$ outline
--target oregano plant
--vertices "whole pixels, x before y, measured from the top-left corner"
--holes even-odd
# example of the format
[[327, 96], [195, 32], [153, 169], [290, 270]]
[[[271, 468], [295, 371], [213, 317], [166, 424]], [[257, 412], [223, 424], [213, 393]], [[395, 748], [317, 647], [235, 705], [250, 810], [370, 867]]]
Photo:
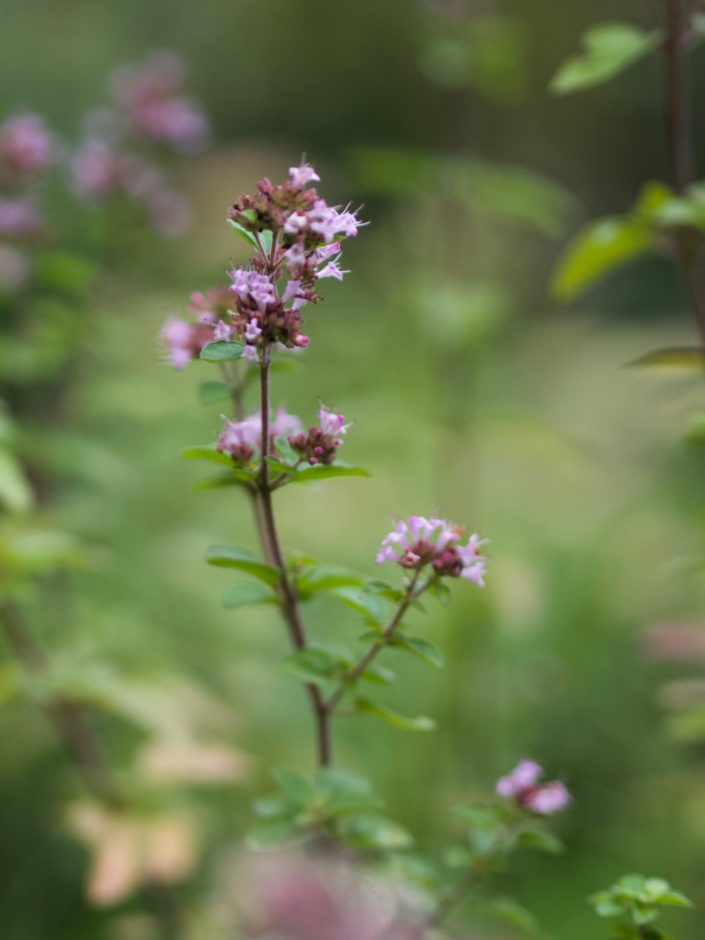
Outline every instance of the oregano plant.
[[[544, 826], [544, 819], [567, 806], [571, 797], [562, 781], [542, 782], [543, 768], [527, 759], [496, 784], [496, 800], [456, 808], [461, 833], [437, 858], [423, 853], [407, 829], [389, 817], [365, 777], [336, 763], [336, 719], [341, 713], [375, 717], [406, 731], [427, 732], [435, 727], [431, 717], [401, 715], [370, 691], [395, 679], [384, 663], [389, 650], [406, 653], [434, 667], [442, 667], [442, 653], [424, 636], [411, 631], [412, 616], [424, 610], [421, 600], [444, 600], [454, 580], [481, 589], [487, 573], [486, 540], [441, 517], [414, 516], [397, 520], [377, 550], [376, 563], [394, 567], [402, 577], [393, 582], [364, 578], [353, 571], [287, 552], [281, 541], [276, 508], [279, 489], [344, 476], [368, 476], [362, 468], [339, 457], [351, 426], [344, 416], [319, 403], [316, 423], [307, 424], [278, 405], [272, 379], [278, 369], [310, 344], [303, 317], [321, 300], [320, 285], [326, 279], [343, 281], [342, 243], [363, 228], [358, 209], [328, 205], [314, 187], [320, 178], [311, 165], [291, 166], [286, 183], [261, 180], [254, 195], [241, 195], [230, 208], [228, 222], [251, 251], [248, 264], [229, 271], [230, 283], [191, 295], [191, 319], [168, 318], [161, 331], [170, 361], [178, 370], [195, 360], [216, 372], [199, 385], [204, 404], [231, 403], [221, 431], [212, 443], [186, 448], [185, 457], [214, 464], [218, 472], [199, 485], [241, 493], [251, 506], [261, 552], [228, 544], [208, 548], [207, 563], [248, 576], [229, 588], [224, 601], [230, 609], [263, 604], [279, 610], [291, 649], [278, 668], [301, 681], [312, 717], [316, 770], [311, 778], [283, 770], [273, 771], [275, 790], [256, 801], [251, 837], [258, 845], [308, 846], [310, 861], [277, 859], [255, 920], [287, 936], [319, 936], [313, 930], [296, 932], [270, 898], [282, 889], [281, 878], [296, 883], [304, 866], [314, 865], [300, 890], [327, 895], [343, 930], [346, 906], [316, 864], [354, 866], [353, 881], [363, 859], [374, 864], [380, 878], [394, 872], [415, 888], [413, 909], [398, 901], [385, 928], [355, 936], [382, 938], [422, 937], [451, 921], [461, 909], [478, 918], [493, 917], [525, 928], [533, 923], [531, 916], [516, 900], [498, 894], [493, 886], [514, 850], [525, 848], [557, 853], [562, 845]], [[354, 645], [342, 642], [338, 633], [313, 642], [304, 612], [306, 603], [321, 593], [352, 609], [363, 620], [364, 630]], [[247, 911], [239, 910], [239, 927], [248, 937]], [[311, 918], [323, 916], [312, 901]]]

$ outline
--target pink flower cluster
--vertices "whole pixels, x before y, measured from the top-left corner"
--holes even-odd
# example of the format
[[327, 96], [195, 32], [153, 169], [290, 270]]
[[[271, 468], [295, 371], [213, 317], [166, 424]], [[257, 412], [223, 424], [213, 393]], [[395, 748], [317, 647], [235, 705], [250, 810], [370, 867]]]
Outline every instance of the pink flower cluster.
[[331, 277], [341, 281], [345, 273], [340, 266], [340, 239], [356, 235], [361, 224], [354, 211], [329, 206], [308, 183], [320, 180], [311, 166], [290, 167], [288, 182], [275, 186], [267, 178], [259, 182], [257, 195], [240, 197], [230, 209], [230, 219], [241, 229], [252, 234], [259, 247], [248, 268], [233, 269], [230, 274], [235, 301], [231, 327], [231, 333], [248, 346], [244, 356], [253, 361], [257, 359], [262, 349], [274, 343], [280, 343], [288, 347], [305, 347], [310, 339], [301, 332], [301, 310], [307, 303], [320, 301], [316, 288], [318, 280]]
[[562, 781], [553, 781], [543, 784], [539, 782], [544, 773], [543, 768], [532, 760], [522, 760], [511, 773], [499, 779], [496, 786], [497, 795], [511, 799], [518, 805], [541, 815], [549, 815], [562, 810], [571, 802], [571, 796]]
[[208, 137], [208, 124], [200, 106], [182, 90], [184, 68], [179, 58], [169, 53], [156, 53], [141, 64], [120, 69], [113, 78], [114, 99], [112, 108], [104, 108], [89, 115], [87, 135], [70, 162], [74, 192], [88, 202], [103, 204], [121, 195], [145, 211], [151, 226], [161, 234], [170, 236], [182, 233], [190, 221], [190, 211], [186, 199], [169, 187], [162, 169], [138, 150], [159, 141], [182, 153], [189, 153], [202, 148]]
[[184, 91], [185, 70], [183, 61], [172, 53], [164, 51], [151, 54], [145, 62], [118, 70], [113, 79], [114, 93], [118, 108], [127, 121], [132, 136], [155, 142], [164, 143], [186, 153], [197, 152], [205, 146], [209, 135], [208, 121], [199, 103]]
[[193, 359], [198, 357], [202, 348], [208, 343], [225, 337], [229, 331], [225, 323], [231, 298], [227, 285], [220, 285], [201, 292], [195, 292], [191, 295], [189, 310], [196, 318], [196, 322], [168, 316], [161, 329], [160, 336], [168, 350], [168, 360], [177, 370], [181, 370]]
[[463, 577], [483, 587], [486, 570], [486, 558], [480, 554], [480, 547], [486, 543], [473, 533], [463, 545], [464, 528], [442, 519], [412, 516], [405, 520], [399, 520], [393, 530], [385, 537], [377, 554], [377, 563], [394, 562], [406, 569], [419, 571], [428, 566], [439, 576]]
[[306, 433], [302, 433], [288, 438], [288, 442], [302, 461], [306, 460], [310, 465], [323, 464], [332, 464], [337, 454], [337, 450], [343, 444], [342, 435], [346, 434], [351, 425], [345, 423], [345, 417], [334, 413], [322, 405], [318, 411], [319, 427], [311, 426]]
[[7, 119], [0, 127], [0, 180], [5, 183], [26, 182], [37, 177], [59, 159], [59, 148], [55, 136], [49, 131], [41, 117], [32, 113], [23, 113]]
[[[228, 455], [238, 464], [243, 466], [251, 462], [255, 455], [261, 451], [262, 439], [262, 421], [260, 413], [256, 413], [240, 421], [226, 420], [225, 428], [218, 438], [217, 448], [220, 452]], [[282, 406], [269, 424], [270, 452], [276, 456], [276, 439], [300, 433], [302, 429], [301, 421], [295, 416], [288, 413]]]
[[34, 193], [30, 191], [49, 168], [59, 159], [60, 149], [56, 139], [39, 116], [30, 112], [9, 117], [0, 126], [0, 293], [14, 293], [24, 288], [30, 277], [31, 267], [25, 248], [47, 233], [47, 225]]
[[169, 236], [177, 235], [184, 231], [190, 220], [190, 209], [185, 199], [166, 185], [164, 175], [158, 167], [133, 153], [121, 151], [97, 136], [86, 140], [72, 157], [70, 164], [73, 188], [78, 197], [89, 202], [104, 204], [119, 194], [143, 208], [153, 228], [162, 234]]

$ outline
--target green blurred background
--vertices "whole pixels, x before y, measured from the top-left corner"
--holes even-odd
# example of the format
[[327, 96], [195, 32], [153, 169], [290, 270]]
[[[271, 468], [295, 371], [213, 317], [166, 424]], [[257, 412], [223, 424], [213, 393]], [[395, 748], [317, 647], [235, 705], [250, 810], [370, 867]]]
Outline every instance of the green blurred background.
[[[219, 731], [251, 760], [237, 784], [184, 789], [178, 798], [198, 816], [203, 834], [200, 862], [185, 896], [207, 893], [218, 853], [245, 831], [252, 797], [266, 789], [271, 765], [307, 772], [311, 762], [309, 717], [300, 688], [273, 668], [286, 651], [284, 632], [273, 613], [222, 609], [228, 576], [202, 561], [209, 542], [256, 546], [247, 509], [230, 491], [195, 492], [199, 471], [179, 457], [184, 446], [210, 441], [221, 425], [217, 407], [199, 405], [196, 390], [208, 367], [197, 362], [178, 375], [160, 361], [157, 332], [166, 314], [184, 315], [190, 292], [222, 280], [230, 259], [244, 256], [223, 219], [229, 202], [265, 174], [279, 180], [304, 152], [319, 170], [328, 201], [361, 201], [370, 224], [344, 252], [352, 274], [306, 320], [312, 340], [299, 374], [277, 376], [274, 397], [311, 419], [320, 399], [354, 419], [344, 456], [370, 469], [373, 479], [331, 481], [316, 490], [286, 490], [279, 500], [283, 538], [288, 547], [374, 574], [374, 553], [393, 516], [440, 510], [492, 539], [487, 590], [461, 585], [417, 627], [444, 650], [449, 665], [440, 673], [405, 659], [394, 664], [403, 680], [379, 697], [411, 714], [428, 713], [439, 721], [435, 735], [410, 735], [367, 719], [340, 720], [341, 763], [370, 775], [394, 815], [432, 847], [452, 825], [450, 806], [489, 793], [497, 776], [527, 754], [567, 781], [576, 802], [560, 825], [568, 847], [566, 858], [519, 862], [509, 882], [552, 938], [590, 940], [605, 933], [584, 902], [587, 894], [630, 870], [666, 876], [705, 906], [705, 781], [701, 711], [685, 722], [667, 706], [683, 699], [677, 680], [702, 677], [704, 662], [654, 663], [645, 636], [657, 623], [698, 623], [703, 610], [703, 451], [682, 433], [699, 406], [701, 387], [694, 379], [630, 371], [623, 365], [651, 348], [689, 340], [692, 331], [677, 278], [668, 262], [656, 258], [627, 269], [569, 310], [548, 299], [549, 276], [564, 240], [582, 221], [630, 205], [644, 179], [664, 177], [659, 72], [653, 62], [586, 96], [552, 100], [545, 85], [587, 24], [608, 17], [653, 22], [659, 4], [521, 2], [418, 3], [413, 0], [227, 0], [123, 2], [4, 0], [0, 49], [0, 113], [22, 106], [41, 111], [63, 135], [76, 135], [82, 112], [101, 101], [111, 69], [161, 48], [174, 49], [188, 62], [190, 83], [213, 118], [215, 146], [181, 169], [181, 183], [194, 207], [194, 228], [179, 242], [104, 276], [93, 300], [94, 323], [66, 427], [44, 433], [63, 484], [50, 518], [92, 546], [90, 570], [72, 576], [71, 606], [37, 615], [45, 646], [111, 682], [160, 683], [165, 675], [194, 682], [233, 716]], [[139, 922], [92, 909], [84, 899], [86, 856], [62, 826], [65, 802], [81, 790], [38, 713], [10, 696], [0, 712], [0, 923], [3, 940], [141, 939]], [[309, 611], [313, 635], [353, 639], [359, 630], [354, 616], [323, 602]], [[131, 754], [140, 734], [106, 717], [95, 722], [118, 762]], [[702, 937], [702, 913], [672, 921], [681, 940]]]

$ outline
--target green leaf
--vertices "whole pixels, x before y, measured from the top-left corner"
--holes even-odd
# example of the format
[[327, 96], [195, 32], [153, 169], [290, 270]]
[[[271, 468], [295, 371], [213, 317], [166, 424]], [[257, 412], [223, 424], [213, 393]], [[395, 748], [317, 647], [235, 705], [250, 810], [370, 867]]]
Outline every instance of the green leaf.
[[615, 924], [610, 927], [612, 936], [620, 940], [641, 940], [642, 935], [637, 927], [627, 924]]
[[349, 607], [362, 615], [366, 621], [380, 627], [384, 624], [385, 618], [386, 606], [379, 596], [373, 595], [365, 591], [350, 587], [342, 587], [330, 590], [331, 595]]
[[659, 30], [648, 32], [633, 24], [620, 22], [606, 22], [591, 26], [582, 36], [583, 52], [567, 60], [560, 68], [550, 83], [550, 90], [557, 95], [567, 94], [604, 83], [618, 75], [653, 51], [659, 44], [661, 37]]
[[406, 717], [386, 707], [378, 705], [365, 698], [356, 698], [355, 707], [358, 713], [374, 716], [396, 727], [413, 732], [428, 732], [435, 728], [435, 721], [428, 716]]
[[272, 593], [270, 589], [260, 584], [249, 582], [240, 582], [233, 585], [228, 589], [223, 598], [223, 603], [226, 608], [234, 608], [248, 605], [265, 604], [273, 604], [278, 603], [277, 597]]
[[293, 483], [315, 482], [319, 480], [335, 477], [369, 477], [370, 475], [367, 471], [362, 468], [343, 461], [336, 460], [331, 464], [324, 464], [304, 466], [298, 469], [292, 480]]
[[358, 814], [346, 818], [339, 825], [338, 829], [340, 836], [359, 848], [372, 849], [383, 851], [396, 851], [407, 848], [413, 844], [413, 838], [409, 832], [395, 822], [383, 816], [375, 814]]
[[528, 828], [519, 832], [517, 838], [517, 845], [521, 847], [534, 849], [552, 854], [561, 854], [564, 850], [563, 845], [559, 839], [546, 830], [535, 828]]
[[231, 395], [231, 388], [227, 383], [216, 381], [205, 381], [200, 383], [199, 388], [199, 400], [204, 405], [214, 404], [229, 399]]
[[390, 685], [396, 678], [395, 673], [380, 664], [371, 664], [361, 675], [362, 679], [369, 682], [380, 685]]
[[280, 578], [280, 573], [277, 568], [262, 561], [249, 550], [233, 546], [210, 546], [207, 551], [206, 559], [208, 563], [215, 566], [233, 568], [240, 570], [272, 585], [278, 585]]
[[200, 489], [214, 489], [250, 482], [254, 480], [258, 473], [258, 469], [253, 469], [249, 470], [232, 466], [229, 472], [225, 472], [217, 476], [196, 482], [193, 488]]
[[257, 241], [254, 235], [233, 219], [227, 219], [228, 224], [231, 226], [238, 236], [247, 242], [251, 247], [257, 247]]
[[237, 360], [241, 358], [245, 347], [244, 344], [228, 341], [216, 341], [205, 344], [200, 352], [200, 359], [210, 362], [223, 362]]
[[7, 509], [13, 512], [24, 512], [31, 508], [33, 501], [32, 491], [19, 462], [8, 449], [0, 448], [0, 503]]
[[298, 454], [294, 450], [285, 437], [276, 437], [274, 444], [276, 449], [285, 463], [295, 464], [299, 459]]
[[511, 898], [497, 898], [481, 908], [482, 912], [511, 926], [530, 933], [536, 931], [537, 923], [533, 914], [517, 901]]
[[198, 445], [186, 449], [182, 452], [182, 456], [187, 459], [193, 459], [204, 460], [228, 466], [233, 469], [233, 462], [232, 458], [216, 449], [215, 445]]
[[280, 671], [304, 682], [321, 685], [329, 682], [349, 669], [354, 664], [354, 658], [350, 652], [343, 647], [313, 643], [307, 647], [292, 654], [284, 659], [280, 666]]
[[306, 806], [315, 796], [315, 790], [311, 783], [303, 777], [297, 774], [284, 770], [276, 770], [272, 772], [272, 776], [281, 792], [289, 803], [297, 808]]
[[365, 778], [355, 773], [339, 767], [328, 767], [318, 770], [313, 781], [317, 790], [326, 794], [328, 798], [337, 799], [343, 797], [347, 799], [369, 797], [372, 791], [370, 782]]
[[560, 259], [553, 274], [551, 289], [554, 296], [563, 302], [576, 299], [598, 280], [632, 260], [646, 253], [651, 248], [651, 235], [649, 226], [642, 220], [629, 217], [609, 217], [591, 223], [579, 232], [568, 245]]
[[669, 347], [653, 351], [637, 358], [628, 364], [632, 367], [665, 367], [669, 368], [702, 371], [705, 367], [705, 353], [701, 347]]
[[273, 232], [270, 230], [264, 230], [259, 233], [259, 237], [260, 243], [265, 254], [270, 254], [272, 248], [273, 238]]
[[442, 654], [434, 644], [422, 638], [415, 637], [400, 633], [395, 633], [391, 638], [389, 642], [390, 645], [407, 652], [415, 656], [425, 662], [438, 668], [442, 667], [444, 662]]
[[361, 587], [364, 583], [364, 579], [344, 568], [332, 566], [310, 566], [303, 569], [297, 576], [297, 585], [300, 596], [305, 597], [317, 592], [322, 592], [344, 587]]

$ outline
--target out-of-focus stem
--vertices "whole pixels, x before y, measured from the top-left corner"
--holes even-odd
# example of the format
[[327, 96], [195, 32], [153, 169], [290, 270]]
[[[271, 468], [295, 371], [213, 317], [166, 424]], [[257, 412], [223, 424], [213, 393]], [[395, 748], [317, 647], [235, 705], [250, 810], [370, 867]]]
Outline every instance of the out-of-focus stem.
[[[665, 0], [665, 37], [663, 45], [664, 65], [664, 117], [667, 143], [674, 189], [682, 196], [695, 179], [693, 144], [689, 116], [689, 103], [685, 72], [685, 57], [687, 31], [684, 26], [682, 0]], [[700, 239], [697, 232], [683, 226], [676, 234], [676, 246], [679, 260], [686, 282], [692, 310], [703, 348], [705, 349], [705, 282], [701, 265]]]
[[[296, 651], [307, 648], [306, 630], [302, 619], [296, 590], [290, 579], [282, 551], [275, 519], [267, 458], [270, 450], [270, 439], [269, 350], [265, 350], [260, 365], [260, 399], [262, 432], [260, 472], [255, 485], [255, 514], [266, 559], [279, 570], [279, 589], [284, 617], [292, 645]], [[320, 767], [330, 766], [332, 758], [332, 750], [330, 728], [330, 715], [320, 691], [315, 685], [308, 683], [305, 687], [313, 711], [316, 734], [317, 762]]]

